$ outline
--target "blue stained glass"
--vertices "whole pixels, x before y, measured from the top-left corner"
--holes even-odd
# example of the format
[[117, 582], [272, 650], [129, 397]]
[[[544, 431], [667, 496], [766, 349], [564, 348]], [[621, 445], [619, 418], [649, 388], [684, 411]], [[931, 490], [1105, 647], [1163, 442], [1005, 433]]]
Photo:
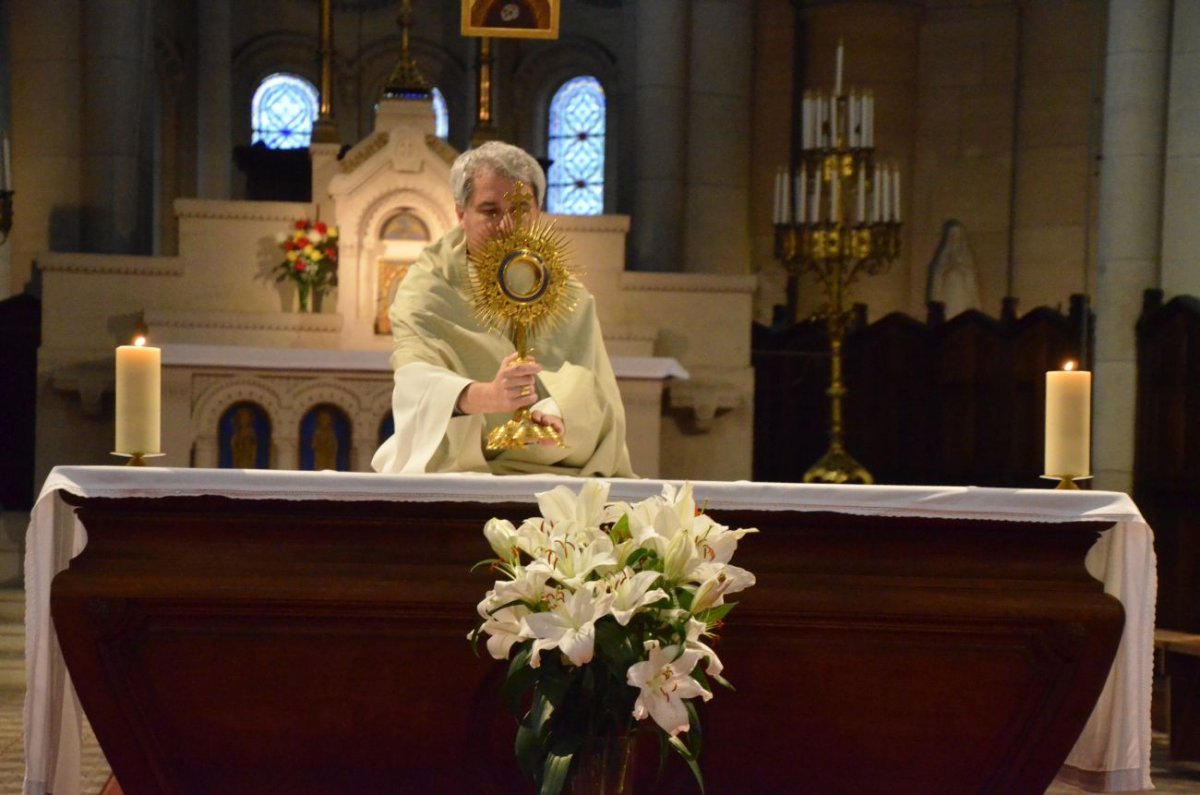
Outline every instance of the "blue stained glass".
[[443, 93], [435, 86], [432, 90], [432, 100], [435, 117], [435, 135], [443, 140], [448, 139], [449, 130], [448, 127], [449, 123], [447, 106]]
[[603, 213], [604, 171], [604, 154], [606, 123], [606, 106], [603, 88], [596, 78], [589, 76], [578, 76], [564, 83], [553, 96], [550, 107], [548, 156], [552, 163], [548, 173], [547, 210], [554, 213], [581, 215], [597, 215]]
[[261, 82], [252, 99], [252, 143], [263, 142], [268, 148], [277, 149], [305, 148], [310, 145], [313, 126], [319, 111], [319, 97], [316, 88], [305, 79], [291, 74], [276, 73], [269, 76]]

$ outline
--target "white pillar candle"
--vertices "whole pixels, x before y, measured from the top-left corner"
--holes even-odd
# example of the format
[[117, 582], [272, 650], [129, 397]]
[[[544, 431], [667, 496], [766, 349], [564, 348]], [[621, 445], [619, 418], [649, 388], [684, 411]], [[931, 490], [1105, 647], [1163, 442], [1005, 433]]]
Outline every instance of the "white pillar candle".
[[1072, 362], [1067, 362], [1063, 370], [1046, 372], [1046, 389], [1044, 474], [1057, 477], [1084, 477], [1090, 475], [1090, 427], [1092, 374], [1088, 371], [1075, 370]]
[[836, 96], [831, 96], [829, 102], [830, 134], [830, 147], [838, 147], [838, 102]]
[[116, 425], [115, 452], [126, 454], [160, 454], [161, 406], [161, 352], [159, 348], [145, 345], [145, 339], [139, 337], [136, 344], [119, 346], [116, 350], [116, 386], [115, 403]]

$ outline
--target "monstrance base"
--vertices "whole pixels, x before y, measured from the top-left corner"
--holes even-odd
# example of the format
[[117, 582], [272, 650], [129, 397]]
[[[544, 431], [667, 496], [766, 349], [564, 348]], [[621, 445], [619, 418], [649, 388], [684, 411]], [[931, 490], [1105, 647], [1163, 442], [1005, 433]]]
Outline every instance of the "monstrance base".
[[874, 484], [874, 479], [868, 471], [843, 449], [835, 446], [830, 448], [820, 459], [807, 470], [803, 477], [803, 483], [852, 484]]
[[561, 447], [565, 446], [559, 433], [551, 426], [541, 425], [533, 421], [528, 408], [523, 408], [514, 413], [513, 418], [503, 425], [493, 429], [488, 435], [486, 447], [490, 451], [517, 449], [533, 444], [538, 444], [547, 439], [553, 440], [556, 446]]

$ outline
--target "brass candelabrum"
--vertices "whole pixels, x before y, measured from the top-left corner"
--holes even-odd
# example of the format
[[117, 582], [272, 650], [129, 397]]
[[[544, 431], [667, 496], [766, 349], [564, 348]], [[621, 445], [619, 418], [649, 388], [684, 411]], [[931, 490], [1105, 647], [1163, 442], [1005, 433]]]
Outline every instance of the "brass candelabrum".
[[775, 188], [775, 256], [793, 276], [813, 274], [823, 290], [824, 304], [817, 316], [825, 321], [830, 342], [830, 446], [824, 455], [804, 473], [804, 482], [873, 484], [873, 476], [844, 449], [843, 400], [848, 392], [842, 378], [843, 344], [853, 317], [850, 290], [859, 278], [884, 272], [901, 253], [900, 193], [898, 168], [875, 160], [873, 123], [874, 97], [868, 92], [851, 91], [847, 96], [841, 89], [842, 44], [838, 45], [836, 89], [829, 95], [822, 91], [805, 92], [802, 120], [802, 150], [795, 166], [777, 172]]

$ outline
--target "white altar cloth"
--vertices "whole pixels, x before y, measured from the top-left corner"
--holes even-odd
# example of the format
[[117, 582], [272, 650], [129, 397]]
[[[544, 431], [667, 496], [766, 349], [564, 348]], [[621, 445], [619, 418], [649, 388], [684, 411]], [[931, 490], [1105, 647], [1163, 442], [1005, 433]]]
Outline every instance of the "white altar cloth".
[[[1094, 711], [1058, 777], [1093, 791], [1150, 790], [1150, 714], [1156, 574], [1152, 532], [1129, 496], [1116, 492], [993, 489], [970, 487], [841, 486], [738, 482], [693, 482], [695, 495], [711, 509], [830, 511], [862, 515], [1053, 522], [1093, 521], [1113, 524], [1087, 554], [1086, 567], [1125, 606], [1126, 622], [1114, 664]], [[49, 606], [51, 580], [86, 546], [86, 533], [60, 492], [86, 497], [150, 497], [219, 495], [236, 499], [361, 500], [493, 502], [534, 502], [534, 494], [564, 483], [577, 490], [579, 479], [553, 476], [496, 476], [477, 474], [392, 476], [364, 473], [105, 467], [56, 467], [49, 475], [31, 514], [25, 562], [27, 692], [25, 706], [26, 774], [24, 795], [80, 795], [80, 711], [52, 629]], [[660, 493], [664, 481], [612, 479], [611, 499], [636, 500]]]

